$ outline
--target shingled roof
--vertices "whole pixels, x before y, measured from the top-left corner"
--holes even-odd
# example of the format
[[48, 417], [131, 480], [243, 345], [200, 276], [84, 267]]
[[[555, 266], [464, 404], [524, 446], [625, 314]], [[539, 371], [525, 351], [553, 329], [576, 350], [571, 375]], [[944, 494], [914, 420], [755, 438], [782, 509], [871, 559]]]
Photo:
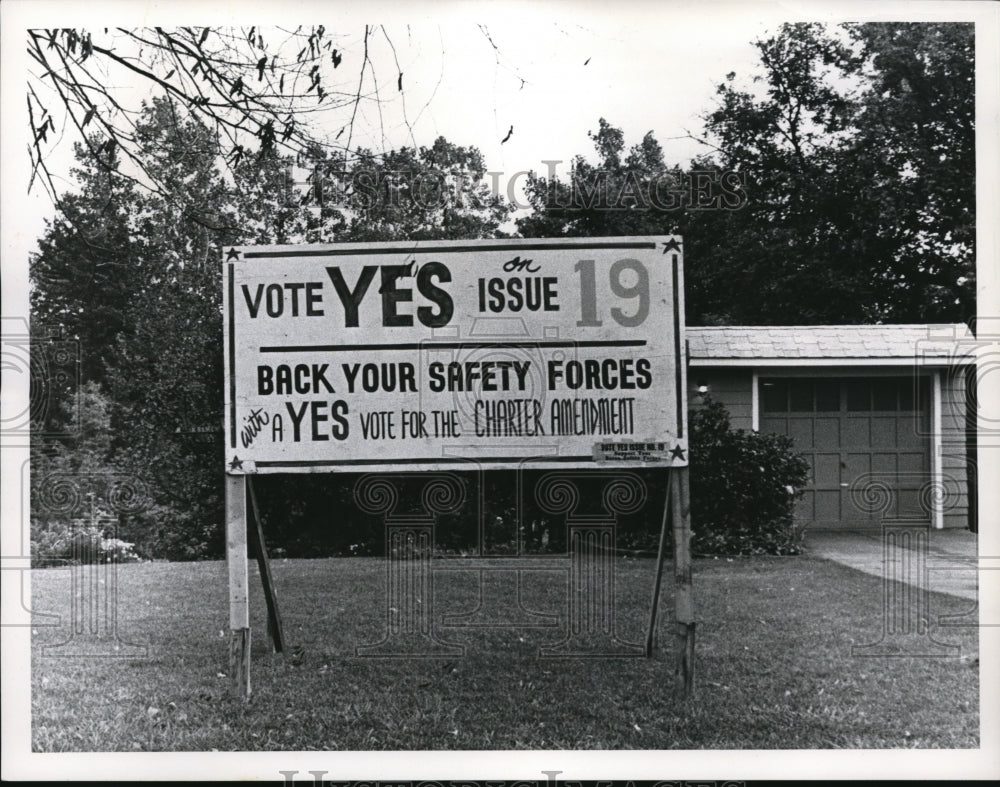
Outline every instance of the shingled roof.
[[714, 327], [689, 327], [686, 332], [691, 363], [695, 365], [764, 365], [771, 363], [786, 365], [797, 360], [809, 363], [858, 363], [871, 364], [881, 361], [895, 365], [903, 363], [958, 364], [971, 363], [974, 338], [965, 324], [923, 324], [917, 325], [748, 326]]

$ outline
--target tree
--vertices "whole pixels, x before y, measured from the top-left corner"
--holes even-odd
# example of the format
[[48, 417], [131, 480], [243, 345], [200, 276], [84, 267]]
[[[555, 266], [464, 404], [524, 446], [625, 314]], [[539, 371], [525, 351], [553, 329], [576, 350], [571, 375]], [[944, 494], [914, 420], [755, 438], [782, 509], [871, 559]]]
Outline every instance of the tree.
[[569, 181], [565, 184], [557, 178], [546, 179], [532, 172], [528, 177], [526, 193], [533, 212], [517, 221], [521, 235], [531, 237], [560, 236], [601, 236], [673, 233], [679, 225], [678, 213], [687, 198], [682, 192], [686, 176], [678, 167], [668, 168], [663, 157], [662, 149], [651, 131], [647, 133], [640, 144], [634, 146], [626, 153], [623, 132], [601, 117], [598, 131], [589, 134], [598, 155], [597, 165], [590, 164], [581, 154], [573, 157]]
[[871, 308], [876, 299], [870, 272], [874, 260], [860, 251], [856, 220], [863, 207], [856, 202], [859, 193], [854, 170], [846, 165], [856, 107], [837, 78], [854, 66], [850, 49], [818, 24], [784, 25], [776, 35], [756, 42], [763, 70], [761, 98], [741, 88], [732, 72], [718, 89], [718, 106], [706, 118], [706, 130], [716, 149], [711, 161], [718, 167], [744, 172], [749, 200], [743, 209], [726, 215], [702, 215], [694, 223], [689, 254], [711, 271], [702, 292], [705, 311], [735, 323], [802, 324], [873, 321], [879, 317]]
[[652, 132], [626, 154], [623, 133], [603, 119], [592, 137], [599, 160], [593, 165], [577, 155], [568, 183], [532, 175], [526, 189], [534, 212], [517, 223], [524, 235], [603, 235], [680, 233], [685, 240], [687, 320], [689, 324], [802, 324], [967, 320], [974, 312], [974, 157], [972, 28], [968, 25], [856, 25], [831, 30], [817, 24], [793, 24], [756, 43], [762, 68], [756, 91], [738, 81], [734, 72], [718, 87], [718, 106], [705, 117], [706, 142], [713, 150], [683, 168], [666, 166]]
[[227, 161], [234, 165], [275, 152], [300, 153], [318, 142], [317, 132], [309, 123], [310, 116], [333, 109], [339, 129], [333, 148], [349, 151], [358, 109], [378, 89], [368, 45], [377, 36], [394, 46], [384, 27], [366, 26], [359, 36], [329, 31], [322, 24], [293, 30], [219, 27], [64, 29], [28, 29], [27, 50], [37, 68], [28, 81], [28, 104], [32, 141], [29, 150], [33, 171], [55, 200], [58, 193], [48, 166], [48, 156], [60, 135], [55, 129], [65, 121], [100, 168], [115, 172], [124, 160], [139, 180], [165, 195], [171, 190], [148, 169], [140, 138], [141, 112], [133, 111], [117, 85], [130, 82], [155, 91], [185, 109], [210, 130]]
[[719, 302], [708, 306], [735, 322], [781, 323], [868, 322], [914, 322], [969, 319], [973, 313], [974, 134], [973, 33], [971, 24], [863, 24], [827, 30], [820, 25], [783, 25], [776, 35], [757, 42], [763, 68], [764, 98], [739, 89], [732, 73], [719, 88], [719, 105], [706, 117], [706, 129], [717, 150], [714, 159], [722, 167], [746, 171], [750, 197], [746, 211], [706, 217], [705, 231], [693, 237], [727, 239], [726, 248], [700, 246], [714, 272]]
[[70, 173], [81, 186], [80, 193], [64, 195], [61, 214], [48, 221], [45, 234], [38, 242], [39, 251], [30, 259], [31, 286], [30, 293], [32, 333], [37, 338], [53, 330], [80, 344], [82, 381], [103, 381], [118, 333], [129, 330], [129, 305], [144, 277], [143, 258], [133, 253], [134, 237], [129, 211], [137, 199], [134, 185], [114, 172], [98, 168], [78, 145], [76, 151], [80, 166]]
[[860, 49], [860, 62], [871, 87], [864, 96], [856, 121], [859, 133], [853, 148], [856, 164], [870, 183], [866, 193], [878, 198], [868, 201], [870, 233], [889, 240], [881, 260], [886, 264], [880, 275], [891, 296], [887, 307], [891, 319], [901, 321], [918, 318], [929, 321], [967, 319], [975, 315], [975, 49], [973, 24], [876, 23], [850, 26], [849, 32]]
[[344, 228], [342, 239], [355, 241], [479, 239], [502, 236], [501, 226], [515, 209], [500, 196], [492, 192], [485, 180], [486, 168], [482, 155], [476, 148], [458, 146], [439, 136], [431, 147], [405, 148], [378, 156], [369, 150], [360, 151], [356, 163], [346, 175], [345, 210], [353, 215]]

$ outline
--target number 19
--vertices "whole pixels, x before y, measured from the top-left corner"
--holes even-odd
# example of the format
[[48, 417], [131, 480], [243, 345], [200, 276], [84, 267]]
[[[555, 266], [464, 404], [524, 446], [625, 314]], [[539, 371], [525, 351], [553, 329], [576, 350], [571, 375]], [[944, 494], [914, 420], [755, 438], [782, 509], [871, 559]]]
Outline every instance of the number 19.
[[[609, 269], [609, 285], [615, 295], [623, 299], [638, 299], [637, 308], [634, 314], [629, 315], [617, 307], [612, 307], [610, 311], [612, 318], [620, 325], [627, 327], [635, 327], [641, 325], [649, 314], [649, 278], [647, 268], [638, 260], [626, 258], [617, 261]], [[577, 327], [600, 327], [603, 323], [597, 316], [595, 260], [579, 260], [574, 268], [580, 275], [581, 313], [582, 319], [577, 321]], [[622, 275], [625, 270], [634, 271], [637, 277], [636, 284], [627, 287], [622, 280]]]

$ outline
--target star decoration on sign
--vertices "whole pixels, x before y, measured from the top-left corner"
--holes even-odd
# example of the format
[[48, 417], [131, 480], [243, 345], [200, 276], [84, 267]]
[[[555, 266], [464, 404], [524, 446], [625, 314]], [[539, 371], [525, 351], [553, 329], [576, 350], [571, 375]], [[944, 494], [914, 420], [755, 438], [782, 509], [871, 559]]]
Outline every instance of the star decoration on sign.
[[226, 258], [226, 262], [232, 261], [234, 259], [239, 260], [240, 256], [240, 252], [234, 247], [229, 249]]
[[672, 459], [679, 459], [683, 461], [686, 459], [684, 449], [680, 445], [676, 445], [670, 452]]
[[238, 456], [235, 456], [229, 464], [230, 468], [234, 470], [237, 469], [242, 469], [243, 461], [238, 458]]
[[669, 251], [673, 250], [677, 251], [681, 251], [681, 247], [676, 238], [672, 238], [668, 241], [663, 243], [664, 248], [662, 253], [665, 254]]

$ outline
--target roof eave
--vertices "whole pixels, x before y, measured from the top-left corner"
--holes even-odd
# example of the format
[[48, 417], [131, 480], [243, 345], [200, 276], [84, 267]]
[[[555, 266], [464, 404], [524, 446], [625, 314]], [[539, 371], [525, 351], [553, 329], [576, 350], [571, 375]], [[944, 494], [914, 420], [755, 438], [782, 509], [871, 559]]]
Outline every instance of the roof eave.
[[689, 365], [693, 367], [794, 367], [798, 366], [819, 367], [869, 366], [918, 367], [946, 367], [967, 366], [975, 363], [975, 358], [967, 356], [958, 356], [923, 358], [903, 357], [874, 358], [870, 357], [818, 358], [761, 357], [747, 358], [689, 358]]

